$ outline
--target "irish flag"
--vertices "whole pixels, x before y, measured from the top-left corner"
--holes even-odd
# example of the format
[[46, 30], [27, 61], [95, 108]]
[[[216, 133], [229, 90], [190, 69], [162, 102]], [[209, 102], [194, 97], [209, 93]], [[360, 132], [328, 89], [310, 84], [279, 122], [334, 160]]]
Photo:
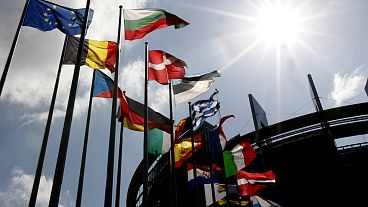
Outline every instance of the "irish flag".
[[171, 143], [170, 134], [167, 133], [159, 129], [155, 128], [153, 129], [151, 129], [148, 133], [148, 153], [152, 154], [153, 155], [158, 156], [161, 154], [167, 153], [170, 149], [171, 147]]
[[175, 57], [170, 54], [160, 50], [150, 50], [149, 53], [148, 79], [149, 80], [155, 80], [161, 84], [167, 84], [169, 83], [171, 79], [181, 79], [184, 77], [185, 73], [185, 68], [183, 67], [187, 66], [185, 62]]
[[125, 38], [127, 40], [134, 40], [143, 38], [147, 34], [153, 31], [158, 29], [163, 28], [174, 25], [175, 29], [181, 28], [187, 26], [189, 23], [178, 17], [164, 10], [160, 9], [129, 9], [124, 11], [124, 16]]

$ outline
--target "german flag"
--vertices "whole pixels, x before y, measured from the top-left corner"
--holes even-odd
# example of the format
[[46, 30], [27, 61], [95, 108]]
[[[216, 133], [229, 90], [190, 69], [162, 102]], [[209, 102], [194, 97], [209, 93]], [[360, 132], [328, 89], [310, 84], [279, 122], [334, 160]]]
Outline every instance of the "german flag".
[[[122, 96], [124, 97], [119, 100], [121, 101], [120, 106], [120, 110], [121, 116], [119, 116], [119, 121], [124, 123], [124, 127], [134, 130], [139, 131], [144, 131], [144, 105], [126, 96]], [[171, 134], [172, 127], [170, 119], [163, 115], [148, 107], [148, 129], [156, 128], [160, 129], [167, 132], [167, 133]]]
[[[116, 62], [116, 55], [117, 43], [110, 41], [101, 41], [85, 39], [84, 43], [81, 61], [81, 65], [86, 65], [94, 69], [103, 69], [108, 68], [112, 72], [114, 72], [115, 68], [114, 66]], [[66, 50], [64, 55], [63, 64], [72, 65], [76, 63], [76, 59], [78, 50], [79, 42], [80, 38], [72, 36], [68, 36]]]

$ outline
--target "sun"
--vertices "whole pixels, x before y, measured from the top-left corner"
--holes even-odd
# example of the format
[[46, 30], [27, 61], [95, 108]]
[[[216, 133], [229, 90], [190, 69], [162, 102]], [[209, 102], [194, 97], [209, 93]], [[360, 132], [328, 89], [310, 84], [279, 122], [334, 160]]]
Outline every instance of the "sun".
[[255, 21], [255, 32], [257, 37], [262, 41], [272, 44], [289, 44], [295, 41], [301, 31], [301, 24], [300, 17], [296, 9], [288, 5], [279, 4], [273, 4], [265, 5], [261, 8], [259, 8], [259, 15]]

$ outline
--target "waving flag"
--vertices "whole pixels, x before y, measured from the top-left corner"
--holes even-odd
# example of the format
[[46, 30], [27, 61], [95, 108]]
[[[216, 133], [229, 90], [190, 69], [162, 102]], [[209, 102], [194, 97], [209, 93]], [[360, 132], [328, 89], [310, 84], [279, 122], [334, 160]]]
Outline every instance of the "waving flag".
[[194, 179], [194, 169], [192, 164], [190, 163], [187, 164], [187, 169], [188, 183], [189, 189], [194, 189], [197, 183], [197, 185], [200, 185], [207, 184], [213, 182], [217, 182], [218, 178], [218, 174], [214, 171], [212, 172], [212, 176], [211, 178], [211, 173], [209, 169], [202, 169], [198, 167], [200, 166], [196, 166], [196, 179]]
[[236, 175], [238, 171], [249, 165], [256, 157], [256, 153], [253, 147], [249, 144], [248, 140], [246, 140], [241, 142], [237, 145], [230, 151], [224, 151], [223, 153], [223, 157], [226, 177], [228, 177]]
[[[84, 17], [85, 9], [75, 9], [62, 6], [47, 1], [39, 0], [30, 0], [25, 17], [23, 24], [23, 26], [29, 26], [38, 29], [42, 31], [49, 31], [58, 28], [62, 32], [68, 35], [76, 35], [81, 34], [81, 29], [83, 22]], [[93, 10], [91, 8], [88, 13], [88, 17], [87, 26], [91, 23], [93, 14]]]
[[179, 84], [173, 85], [173, 89], [175, 102], [177, 104], [185, 102], [198, 96], [208, 91], [214, 82], [214, 78], [216, 77], [220, 77], [220, 71], [216, 70], [209, 73], [200, 74], [191, 76], [184, 77]]
[[155, 80], [161, 84], [167, 84], [173, 79], [180, 79], [184, 77], [185, 73], [185, 68], [183, 67], [187, 66], [185, 62], [179, 59], [178, 59], [170, 54], [160, 50], [150, 50], [149, 53], [148, 77], [148, 80]]
[[[224, 198], [226, 197], [226, 188], [224, 184], [222, 184], [214, 183], [214, 190], [215, 198], [215, 202], [219, 201]], [[206, 206], [211, 206], [209, 205], [213, 204], [213, 200], [212, 193], [211, 184], [205, 184], [204, 186], [205, 198], [206, 202]]]
[[[108, 68], [112, 72], [114, 72], [115, 68], [114, 66], [116, 62], [116, 57], [117, 43], [110, 41], [102, 41], [92, 40], [86, 39], [84, 42], [81, 59], [81, 65], [86, 65], [94, 69], [101, 69]], [[79, 42], [79, 37], [69, 36], [67, 39], [67, 43], [66, 50], [64, 55], [63, 64], [75, 64], [78, 50]]]
[[267, 184], [274, 183], [275, 183], [275, 174], [270, 170], [264, 173], [250, 173], [243, 171], [240, 170], [237, 175], [237, 179], [238, 187], [242, 192], [241, 191], [241, 196], [254, 196], [257, 191], [266, 187], [267, 187]]
[[[192, 147], [191, 138], [184, 138], [177, 143], [176, 142], [174, 147], [175, 161], [175, 165], [177, 168], [181, 166], [185, 160], [186, 160], [192, 156]], [[196, 134], [194, 137], [194, 152], [198, 150], [202, 145], [201, 139], [202, 141], [202, 135], [200, 134]]]
[[158, 129], [155, 128], [148, 131], [148, 153], [157, 156], [167, 153], [170, 149], [171, 147], [171, 143], [170, 134], [167, 133], [159, 129]]
[[164, 10], [160, 9], [125, 9], [124, 12], [124, 16], [125, 38], [127, 40], [131, 40], [140, 39], [149, 33], [155, 30], [169, 26], [174, 25], [175, 29], [182, 28], [188, 25], [189, 23], [178, 17]]
[[250, 197], [250, 199], [252, 203], [252, 207], [282, 207], [282, 206], [270, 200], [267, 200], [259, 196], [255, 195], [255, 196]]
[[216, 114], [217, 111], [219, 110], [220, 106], [219, 102], [217, 100], [213, 100], [214, 96], [218, 93], [217, 89], [211, 96], [208, 100], [200, 100], [191, 105], [191, 109], [192, 111], [191, 115], [193, 130], [194, 131], [198, 130], [203, 124], [206, 118], [210, 117]]
[[[95, 73], [94, 82], [93, 97], [107, 98], [111, 98], [113, 97], [113, 93], [114, 83], [112, 79], [108, 76], [99, 70], [96, 70]], [[119, 87], [118, 92], [118, 98], [123, 98], [123, 96], [122, 92]]]
[[227, 139], [224, 132], [222, 128], [222, 125], [227, 119], [232, 117], [235, 118], [235, 116], [233, 115], [227, 115], [229, 116], [222, 117], [220, 120], [219, 124], [213, 129], [209, 132], [209, 138], [211, 149], [210, 151], [211, 153], [212, 160], [215, 162], [220, 161], [221, 157], [222, 159], [223, 151], [224, 150], [227, 140]]

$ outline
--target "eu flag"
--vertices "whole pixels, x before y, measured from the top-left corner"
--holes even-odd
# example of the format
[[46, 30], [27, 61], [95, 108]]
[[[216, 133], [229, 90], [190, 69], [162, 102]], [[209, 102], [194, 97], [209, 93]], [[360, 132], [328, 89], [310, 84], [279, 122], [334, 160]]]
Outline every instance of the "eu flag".
[[[81, 27], [83, 23], [85, 9], [74, 9], [62, 6], [45, 1], [41, 0], [30, 0], [25, 18], [22, 26], [28, 26], [36, 28], [42, 31], [49, 31], [58, 28], [62, 32], [68, 35], [76, 35], [81, 34]], [[87, 25], [91, 24], [93, 14], [93, 10], [91, 8], [89, 11]]]

